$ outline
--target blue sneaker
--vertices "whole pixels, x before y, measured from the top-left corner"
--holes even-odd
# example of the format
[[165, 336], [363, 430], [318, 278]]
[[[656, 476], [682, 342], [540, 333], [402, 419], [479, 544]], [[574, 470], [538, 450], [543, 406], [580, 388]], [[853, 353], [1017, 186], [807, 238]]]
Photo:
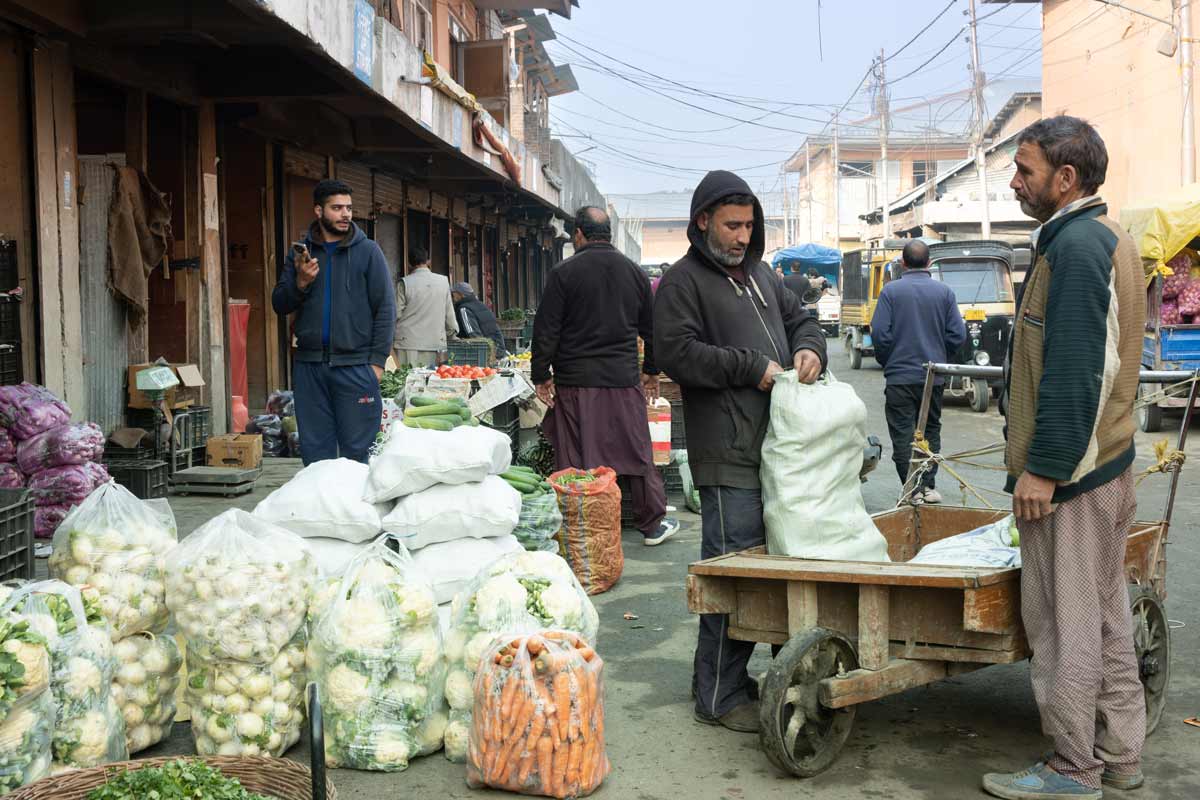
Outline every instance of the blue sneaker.
[[643, 544], [646, 546], [656, 546], [661, 544], [676, 534], [680, 529], [680, 525], [677, 519], [669, 517], [664, 517], [657, 529], [652, 534], [644, 534]]
[[1142, 787], [1145, 781], [1143, 773], [1139, 770], [1134, 773], [1119, 773], [1107, 768], [1103, 772], [1101, 779], [1103, 785], [1123, 791], [1134, 790]]
[[990, 794], [1004, 800], [1058, 800], [1062, 798], [1074, 798], [1084, 800], [1102, 800], [1102, 790], [1088, 787], [1054, 771], [1047, 764], [1040, 762], [1034, 766], [1021, 772], [1007, 774], [991, 773], [984, 776], [982, 781], [983, 789]]

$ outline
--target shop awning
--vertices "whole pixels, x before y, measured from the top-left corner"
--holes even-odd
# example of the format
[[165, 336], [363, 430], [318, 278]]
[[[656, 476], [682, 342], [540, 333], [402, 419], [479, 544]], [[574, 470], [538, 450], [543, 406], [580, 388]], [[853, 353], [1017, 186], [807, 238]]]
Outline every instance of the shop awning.
[[548, 10], [570, 19], [572, 7], [578, 7], [578, 0], [476, 0], [475, 4], [476, 8], [483, 10], [512, 11], [523, 11], [537, 9]]

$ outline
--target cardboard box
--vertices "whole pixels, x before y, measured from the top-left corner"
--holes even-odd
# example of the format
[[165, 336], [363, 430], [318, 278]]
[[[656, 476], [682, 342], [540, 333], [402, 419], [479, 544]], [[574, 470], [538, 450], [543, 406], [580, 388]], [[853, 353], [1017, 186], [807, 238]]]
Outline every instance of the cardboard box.
[[263, 458], [263, 443], [261, 434], [229, 434], [210, 437], [207, 446], [207, 466], [216, 467], [235, 467], [247, 469], [255, 469], [261, 466]]
[[[167, 409], [185, 409], [200, 402], [200, 389], [206, 385], [198, 367], [193, 364], [168, 364], [180, 381], [179, 385], [166, 391], [164, 399]], [[151, 362], [128, 366], [127, 382], [128, 388], [128, 407], [136, 409], [145, 409], [154, 408], [155, 404], [142, 392], [137, 389], [136, 379], [138, 372], [158, 365]]]

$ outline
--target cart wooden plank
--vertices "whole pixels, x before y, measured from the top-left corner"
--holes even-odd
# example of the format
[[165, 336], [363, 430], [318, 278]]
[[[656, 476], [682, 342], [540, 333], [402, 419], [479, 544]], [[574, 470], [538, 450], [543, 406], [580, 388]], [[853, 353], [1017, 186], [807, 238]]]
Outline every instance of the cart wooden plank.
[[828, 561], [768, 555], [748, 551], [720, 556], [691, 564], [689, 570], [691, 574], [787, 581], [805, 581], [927, 587], [932, 588], [969, 589], [1019, 580], [1019, 570], [1012, 568], [955, 567], [920, 564], [843, 561]]
[[[821, 704], [830, 708], [844, 708], [889, 696], [908, 689], [926, 685], [945, 678], [951, 674], [951, 666], [945, 662], [899, 659], [893, 659], [880, 670], [858, 669], [843, 675], [820, 680], [818, 691]], [[954, 671], [960, 673], [984, 666], [983, 663]]]
[[858, 618], [859, 622], [858, 652], [860, 665], [864, 670], [881, 670], [888, 665], [889, 658], [890, 616], [890, 587], [862, 583], [859, 587]]

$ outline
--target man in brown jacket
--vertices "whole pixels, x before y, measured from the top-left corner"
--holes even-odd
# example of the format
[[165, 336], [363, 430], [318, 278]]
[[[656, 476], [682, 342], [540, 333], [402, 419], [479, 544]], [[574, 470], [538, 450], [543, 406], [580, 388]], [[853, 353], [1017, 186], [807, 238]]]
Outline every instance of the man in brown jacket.
[[1144, 696], [1132, 639], [1131, 615], [1124, 571], [1126, 538], [1135, 513], [1133, 420], [1145, 318], [1145, 292], [1141, 260], [1132, 238], [1106, 215], [1107, 207], [1096, 192], [1105, 179], [1108, 158], [1104, 143], [1089, 123], [1062, 115], [1037, 122], [1021, 133], [1012, 185], [1025, 212], [1043, 224], [1034, 234], [1035, 262], [1024, 285], [1006, 369], [1008, 398], [1006, 463], [1022, 553], [1022, 615], [1032, 653], [1031, 678], [1045, 733], [1054, 740], [1054, 755], [1021, 773], [985, 775], [984, 788], [994, 796], [1016, 800], [1056, 798], [1102, 798], [1101, 785], [1124, 789], [1143, 785], [1140, 763], [1145, 730]]

